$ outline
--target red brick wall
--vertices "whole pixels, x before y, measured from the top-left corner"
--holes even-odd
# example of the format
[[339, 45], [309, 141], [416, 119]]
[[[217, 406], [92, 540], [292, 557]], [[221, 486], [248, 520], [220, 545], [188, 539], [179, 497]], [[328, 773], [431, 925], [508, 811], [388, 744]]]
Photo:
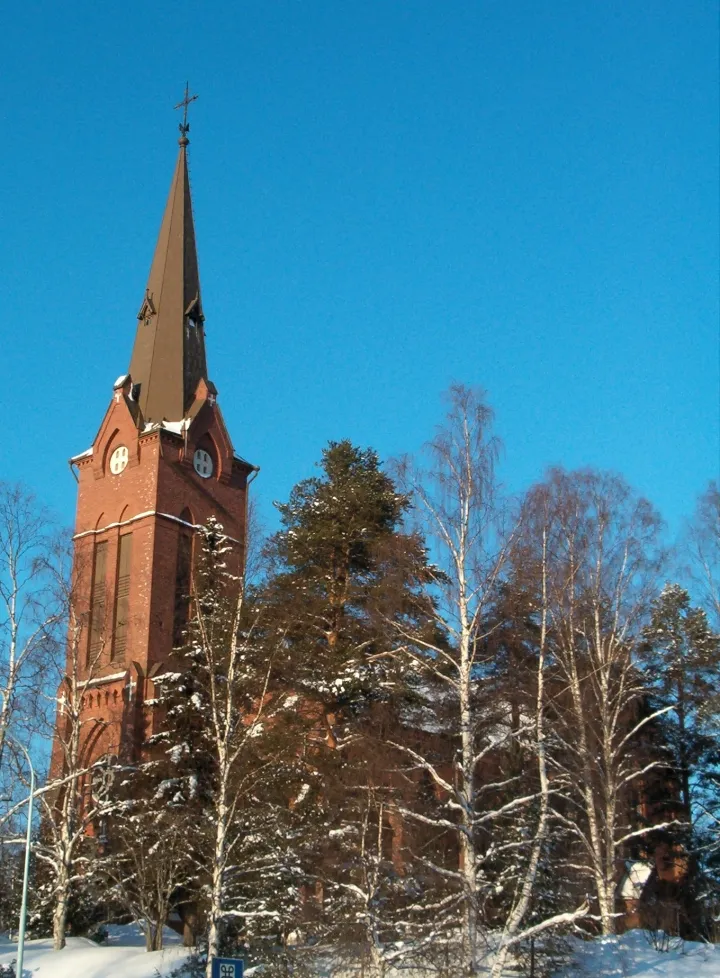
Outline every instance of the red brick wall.
[[[127, 386], [115, 393], [92, 448], [92, 454], [76, 459], [79, 483], [75, 532], [75, 606], [81, 622], [79, 680], [91, 683], [84, 694], [83, 741], [87, 761], [91, 762], [107, 753], [135, 756], [149, 718], [142, 702], [153, 693], [147, 676], [167, 659], [172, 647], [178, 538], [184, 526], [176, 521], [188, 509], [196, 525], [215, 515], [234, 542], [231, 560], [240, 572], [245, 529], [247, 478], [252, 468], [236, 460], [220, 412], [202, 384], [189, 430], [181, 435], [165, 430], [138, 431]], [[101, 541], [107, 541], [105, 639], [101, 654], [93, 669], [88, 672], [89, 613], [94, 545]], [[127, 646], [122, 656], [113, 657], [112, 645], [119, 537], [129, 531], [133, 534], [131, 562]], [[216, 468], [211, 478], [203, 479], [195, 473], [192, 461], [196, 444], [211, 445]], [[129, 461], [121, 474], [112, 475], [109, 465], [112, 452], [122, 444], [129, 449]], [[53, 768], [57, 772], [62, 768], [62, 753], [57, 742], [53, 752]], [[68, 642], [68, 674], [72, 667], [73, 648]], [[59, 710], [57, 723], [62, 730], [63, 718]], [[122, 678], [101, 681], [122, 672]], [[130, 695], [129, 681], [135, 684]]]

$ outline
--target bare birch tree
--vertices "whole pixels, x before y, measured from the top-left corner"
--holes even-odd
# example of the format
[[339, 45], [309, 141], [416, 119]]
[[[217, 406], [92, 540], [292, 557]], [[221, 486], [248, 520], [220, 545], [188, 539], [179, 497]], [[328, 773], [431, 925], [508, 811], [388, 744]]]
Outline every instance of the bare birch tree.
[[252, 684], [259, 694], [255, 702], [247, 703], [248, 641], [252, 642], [252, 624], [244, 635], [242, 631], [244, 588], [238, 579], [238, 594], [228, 621], [217, 605], [224, 597], [196, 582], [193, 595], [195, 650], [202, 658], [208, 681], [206, 704], [215, 771], [215, 790], [213, 794], [213, 832], [210, 887], [207, 978], [211, 978], [212, 958], [221, 952], [223, 922], [231, 911], [225, 901], [229, 871], [234, 864], [233, 856], [243, 838], [233, 831], [236, 812], [244, 793], [254, 789], [255, 768], [239, 770], [245, 754], [254, 753], [254, 740], [263, 732], [262, 719], [266, 704], [268, 673], [263, 688], [257, 689], [258, 677], [253, 669]]
[[180, 844], [193, 849], [207, 897], [204, 908], [208, 931], [208, 978], [213, 957], [224, 951], [235, 921], [245, 936], [252, 934], [259, 922], [282, 928], [282, 900], [271, 904], [265, 897], [285, 871], [283, 860], [287, 847], [280, 828], [292, 794], [292, 750], [284, 767], [283, 744], [293, 744], [283, 731], [296, 713], [273, 685], [273, 659], [259, 639], [256, 615], [249, 611], [244, 579], [230, 568], [238, 563], [218, 522], [211, 519], [198, 533], [199, 553], [191, 574], [191, 609], [186, 636], [165, 673], [155, 678], [159, 706], [167, 714], [163, 731], [149, 740], [150, 751], [169, 760], [168, 774], [157, 793], [160, 804], [178, 804], [195, 813], [200, 832], [191, 838], [187, 833]]
[[80, 583], [83, 577], [83, 558], [76, 554], [72, 573], [65, 573], [69, 563], [68, 554], [61, 551], [56, 561], [53, 586], [63, 613], [63, 624], [67, 626], [65, 655], [55, 674], [60, 676], [56, 708], [49, 730], [53, 745], [50, 776], [39, 794], [42, 823], [41, 837], [36, 847], [37, 858], [47, 871], [49, 895], [53, 906], [53, 944], [55, 951], [65, 947], [68, 921], [73, 895], [90, 885], [93, 849], [108, 798], [108, 783], [112, 775], [112, 762], [106, 758], [91, 764], [88, 745], [107, 723], [94, 715], [90, 708], [90, 697], [96, 694], [96, 682], [106, 655], [109, 625], [107, 620], [96, 620], [99, 641], [90, 644], [88, 635], [90, 611]]
[[54, 569], [52, 565], [52, 540], [56, 530], [47, 512], [25, 488], [0, 483], [0, 771], [4, 770], [5, 739], [13, 727], [20, 727], [21, 737], [38, 729], [38, 713], [44, 709], [43, 693], [49, 665], [54, 664], [59, 647], [58, 630], [63, 617], [63, 610], [54, 587]]
[[589, 908], [584, 901], [576, 908], [549, 915], [534, 925], [525, 924], [532, 904], [541, 860], [553, 817], [552, 805], [553, 797], [559, 790], [558, 786], [551, 787], [552, 774], [547, 746], [548, 737], [552, 738], [552, 730], [548, 731], [547, 703], [548, 699], [546, 670], [548, 657], [548, 626], [549, 610], [548, 578], [549, 574], [547, 531], [543, 528], [540, 534], [540, 553], [538, 605], [535, 609], [535, 617], [539, 632], [538, 637], [535, 683], [535, 707], [532, 719], [533, 728], [531, 732], [536, 760], [538, 784], [535, 818], [531, 838], [525, 847], [525, 861], [516, 879], [515, 887], [496, 948], [490, 978], [501, 978], [508, 958], [517, 945], [532, 939], [550, 929], [574, 923], [588, 913]]
[[197, 894], [197, 869], [194, 858], [192, 826], [181, 806], [165, 805], [162, 810], [153, 809], [154, 797], [149, 793], [145, 798], [138, 794], [145, 788], [151, 791], [150, 780], [136, 769], [119, 769], [113, 773], [116, 779], [127, 779], [133, 782], [133, 798], [125, 804], [113, 793], [108, 812], [111, 823], [111, 843], [99, 866], [100, 885], [113, 902], [142, 923], [147, 951], [162, 950], [164, 945], [163, 930], [171, 913], [188, 905]]
[[530, 534], [535, 536], [535, 559], [542, 568], [545, 614], [552, 643], [553, 673], [553, 734], [557, 746], [552, 759], [554, 773], [574, 788], [562, 819], [578, 841], [580, 856], [570, 868], [587, 874], [592, 882], [603, 934], [614, 933], [615, 896], [621, 859], [642, 836], [662, 828], [633, 821], [629, 802], [633, 788], [640, 793], [660, 762], [659, 755], [640, 756], [637, 750], [641, 734], [665, 710], [649, 711], [645, 708], [646, 692], [633, 658], [657, 585], [663, 555], [659, 539], [661, 522], [648, 501], [636, 496], [620, 477], [588, 471], [570, 472], [553, 470], [544, 483], [531, 490], [528, 502]]
[[[449, 888], [443, 908], [460, 910], [461, 957], [460, 974], [470, 976], [480, 973], [482, 955], [487, 951], [490, 927], [501, 929], [501, 942], [495, 975], [511, 949], [527, 932], [522, 925], [528, 909], [548, 824], [548, 781], [544, 745], [544, 655], [539, 656], [534, 709], [514, 723], [508, 701], [489, 681], [488, 641], [493, 628], [492, 615], [517, 531], [517, 522], [506, 524], [495, 475], [498, 444], [491, 432], [492, 413], [481, 395], [462, 386], [450, 389], [448, 418], [428, 447], [430, 466], [426, 471], [405, 462], [398, 467], [399, 484], [412, 498], [421, 530], [436, 561], [434, 576], [437, 635], [446, 638], [433, 641], [400, 627], [404, 654], [428, 679], [428, 709], [442, 703], [443, 719], [438, 728], [451, 735], [455, 753], [448, 765], [431, 750], [401, 742], [395, 745], [409, 764], [429, 778], [440, 802], [433, 813], [409, 805], [399, 808], [405, 818], [452, 833], [457, 841], [458, 867], [434, 866]], [[504, 759], [512, 742], [530, 744], [537, 770], [530, 780], [505, 770]], [[516, 888], [500, 921], [491, 906], [498, 888]], [[582, 907], [570, 914], [554, 915], [537, 930], [543, 930], [585, 913]]]
[[720, 631], [720, 489], [715, 481], [711, 481], [706, 490], [698, 499], [694, 515], [688, 526], [685, 542], [690, 562], [690, 572], [699, 591], [700, 598], [716, 629]]
[[[32, 494], [20, 487], [0, 484], [0, 771], [8, 775], [14, 754], [7, 746], [11, 731], [24, 740], [49, 734], [55, 719], [54, 690], [65, 660], [62, 633], [71, 603], [67, 574], [68, 565], [67, 550], [47, 512]], [[64, 918], [70, 874], [67, 860], [62, 861], [55, 879], [57, 948], [64, 944]], [[2, 824], [10, 823], [27, 802], [18, 800], [17, 785], [25, 792], [28, 783], [21, 764], [14, 766], [16, 791], [8, 791], [8, 807], [2, 817]], [[50, 799], [58, 798], [59, 782], [63, 783], [63, 804], [70, 804], [71, 783], [59, 779], [38, 789], [40, 811], [50, 811]], [[73, 707], [71, 695], [66, 706], [71, 711]], [[68, 820], [73, 821], [75, 814], [68, 811]], [[51, 835], [57, 826], [48, 824]]]

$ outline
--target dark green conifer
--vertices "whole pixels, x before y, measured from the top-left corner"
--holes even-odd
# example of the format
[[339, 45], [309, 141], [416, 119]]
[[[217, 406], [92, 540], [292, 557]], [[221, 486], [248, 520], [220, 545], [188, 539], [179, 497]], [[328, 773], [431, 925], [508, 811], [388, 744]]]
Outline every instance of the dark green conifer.
[[382, 469], [376, 452], [344, 442], [331, 442], [322, 454], [320, 475], [297, 484], [287, 503], [278, 505], [283, 527], [268, 544], [272, 570], [263, 596], [277, 639], [285, 645], [284, 680], [296, 690], [305, 724], [304, 749], [308, 789], [302, 800], [304, 864], [307, 874], [307, 912], [316, 931], [335, 944], [372, 944], [393, 939], [397, 904], [418, 894], [404, 891], [401, 845], [391, 823], [392, 802], [403, 789], [397, 757], [387, 742], [397, 738], [413, 694], [413, 675], [407, 659], [396, 654], [403, 642], [431, 627], [426, 551], [418, 537], [404, 529], [403, 520], [410, 504]]

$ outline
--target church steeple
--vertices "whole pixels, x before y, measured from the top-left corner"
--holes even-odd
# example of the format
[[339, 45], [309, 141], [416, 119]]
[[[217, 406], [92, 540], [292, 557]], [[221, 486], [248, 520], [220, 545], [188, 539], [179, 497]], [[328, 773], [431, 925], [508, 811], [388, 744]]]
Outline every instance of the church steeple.
[[132, 382], [140, 385], [139, 402], [145, 421], [179, 421], [184, 417], [193, 400], [199, 380], [207, 378], [202, 306], [187, 162], [187, 106], [190, 100], [186, 90], [184, 122], [180, 126], [179, 152], [145, 293], [138, 317], [138, 326], [130, 366]]
[[[120, 757], [133, 764], [148, 759], [146, 743], [163, 729], [164, 714], [154, 708], [159, 687], [155, 683], [170, 665], [173, 649], [186, 626], [195, 532], [212, 517], [222, 522], [229, 571], [239, 583], [243, 567], [248, 483], [254, 467], [235, 454], [213, 387], [206, 375], [203, 320], [187, 166], [187, 115], [182, 121], [179, 153], [141, 310], [129, 376], [121, 376], [108, 392], [109, 403], [91, 447], [70, 460], [78, 479], [73, 588], [75, 616], [68, 637], [66, 674], [58, 693], [57, 733], [52, 754], [53, 778], [67, 773], [67, 745], [78, 736], [81, 762], [89, 768], [102, 758]], [[87, 818], [89, 796], [80, 784], [77, 809]], [[182, 109], [192, 100], [186, 91]]]

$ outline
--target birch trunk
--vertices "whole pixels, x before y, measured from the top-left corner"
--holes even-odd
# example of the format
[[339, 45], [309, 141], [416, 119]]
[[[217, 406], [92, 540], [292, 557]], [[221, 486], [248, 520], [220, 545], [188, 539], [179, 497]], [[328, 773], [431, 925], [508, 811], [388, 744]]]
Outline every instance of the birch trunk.
[[474, 818], [475, 803], [474, 736], [471, 699], [472, 663], [470, 649], [470, 641], [463, 569], [460, 568], [461, 591], [460, 606], [461, 630], [459, 691], [460, 724], [462, 750], [461, 791], [462, 806], [460, 839], [461, 869], [464, 887], [464, 924], [462, 942], [463, 966], [467, 975], [471, 976], [477, 974], [478, 942], [477, 859]]
[[53, 948], [56, 952], [62, 950], [66, 945], [66, 932], [68, 909], [68, 903], [67, 888], [63, 886], [60, 896], [57, 898], [53, 914]]
[[208, 948], [208, 959], [206, 971], [207, 978], [212, 978], [212, 959], [220, 953], [222, 937], [223, 883], [226, 852], [227, 822], [227, 808], [223, 791], [223, 796], [217, 810], [217, 818], [212, 873], [209, 915]]
[[[452, 724], [460, 740], [451, 778], [444, 778], [433, 761], [397, 744], [427, 772], [438, 790], [448, 798], [450, 816], [437, 815], [434, 822], [441, 831], [453, 830], [457, 839], [459, 864], [453, 876], [460, 896], [460, 946], [462, 975], [471, 978], [479, 973], [481, 912], [478, 876], [483, 857], [478, 848], [478, 819], [482, 819], [484, 833], [492, 838], [494, 812], [483, 811], [481, 776], [477, 769], [486, 753], [480, 742], [483, 720], [476, 673], [486, 634], [486, 622], [507, 558], [510, 535], [499, 528], [494, 467], [498, 445], [490, 433], [492, 413], [478, 392], [459, 386], [450, 389], [448, 418], [428, 447], [429, 468], [426, 472], [406, 464], [398, 467], [399, 480], [414, 501], [424, 538], [434, 539], [438, 557], [436, 626], [448, 636], [449, 648], [433, 646], [409, 635], [410, 654], [417, 665], [423, 665], [449, 693], [455, 713]], [[420, 815], [417, 820], [432, 825], [434, 820]], [[421, 646], [419, 655], [412, 651], [413, 641]], [[411, 809], [404, 814], [415, 818]]]
[[501, 978], [512, 945], [516, 942], [524, 919], [530, 907], [541, 853], [547, 834], [549, 810], [549, 786], [545, 745], [544, 717], [545, 699], [544, 679], [547, 629], [547, 541], [544, 533], [542, 556], [542, 583], [541, 626], [538, 659], [535, 728], [535, 745], [540, 786], [539, 813], [533, 842], [519, 897], [507, 918], [489, 978]]
[[83, 779], [90, 771], [83, 765], [81, 753], [83, 718], [82, 702], [100, 661], [102, 650], [88, 663], [82, 681], [80, 659], [83, 630], [82, 619], [74, 602], [72, 592], [65, 586], [64, 598], [68, 623], [68, 656], [63, 696], [68, 695], [55, 717], [54, 738], [61, 752], [62, 768], [56, 781], [48, 784], [39, 799], [44, 811], [44, 822], [48, 837], [39, 843], [37, 849], [38, 858], [50, 867], [54, 877], [53, 942], [54, 951], [65, 948], [67, 924], [73, 881], [78, 876], [77, 857], [78, 849], [98, 811], [93, 798], [81, 798]]
[[[83, 833], [82, 827], [78, 832], [77, 822], [80, 773], [80, 737], [81, 725], [80, 714], [82, 698], [76, 675], [71, 684], [70, 728], [63, 745], [65, 752], [65, 773], [71, 775], [62, 789], [62, 804], [59, 811], [53, 807], [47, 812], [55, 833], [54, 858], [49, 859], [51, 864], [57, 865], [57, 870], [54, 889], [56, 903], [53, 916], [53, 946], [56, 951], [65, 948], [72, 870], [76, 847]], [[74, 638], [79, 641], [79, 631]]]
[[247, 725], [242, 722], [240, 703], [242, 692], [240, 685], [241, 665], [246, 649], [240, 638], [240, 625], [243, 613], [243, 588], [242, 581], [231, 612], [230, 639], [228, 645], [215, 647], [203, 620], [203, 609], [196, 592], [197, 626], [208, 670], [210, 705], [210, 725], [213, 737], [212, 749], [217, 767], [217, 785], [212, 807], [215, 824], [208, 919], [208, 958], [206, 972], [207, 978], [212, 978], [212, 959], [220, 954], [223, 941], [223, 921], [226, 910], [224, 904], [228, 858], [237, 839], [238, 830], [233, 821], [241, 789], [236, 781], [240, 759], [246, 744], [261, 729], [259, 725], [265, 702], [270, 673], [269, 667], [253, 714], [246, 717]]
[[653, 769], [636, 754], [636, 735], [656, 714], [638, 719], [638, 705], [645, 696], [632, 658], [656, 589], [663, 556], [660, 540], [661, 523], [655, 511], [617, 476], [590, 471], [568, 472], [558, 469], [529, 493], [529, 508], [535, 507], [533, 530], [549, 544], [553, 558], [548, 564], [548, 613], [559, 677], [565, 688], [558, 700], [559, 716], [555, 734], [561, 747], [555, 759], [575, 796], [578, 815], [564, 819], [582, 849], [580, 864], [593, 881], [602, 933], [609, 936], [615, 932], [615, 895], [618, 878], [617, 867], [624, 843], [650, 829], [621, 826], [622, 797], [631, 779]]

